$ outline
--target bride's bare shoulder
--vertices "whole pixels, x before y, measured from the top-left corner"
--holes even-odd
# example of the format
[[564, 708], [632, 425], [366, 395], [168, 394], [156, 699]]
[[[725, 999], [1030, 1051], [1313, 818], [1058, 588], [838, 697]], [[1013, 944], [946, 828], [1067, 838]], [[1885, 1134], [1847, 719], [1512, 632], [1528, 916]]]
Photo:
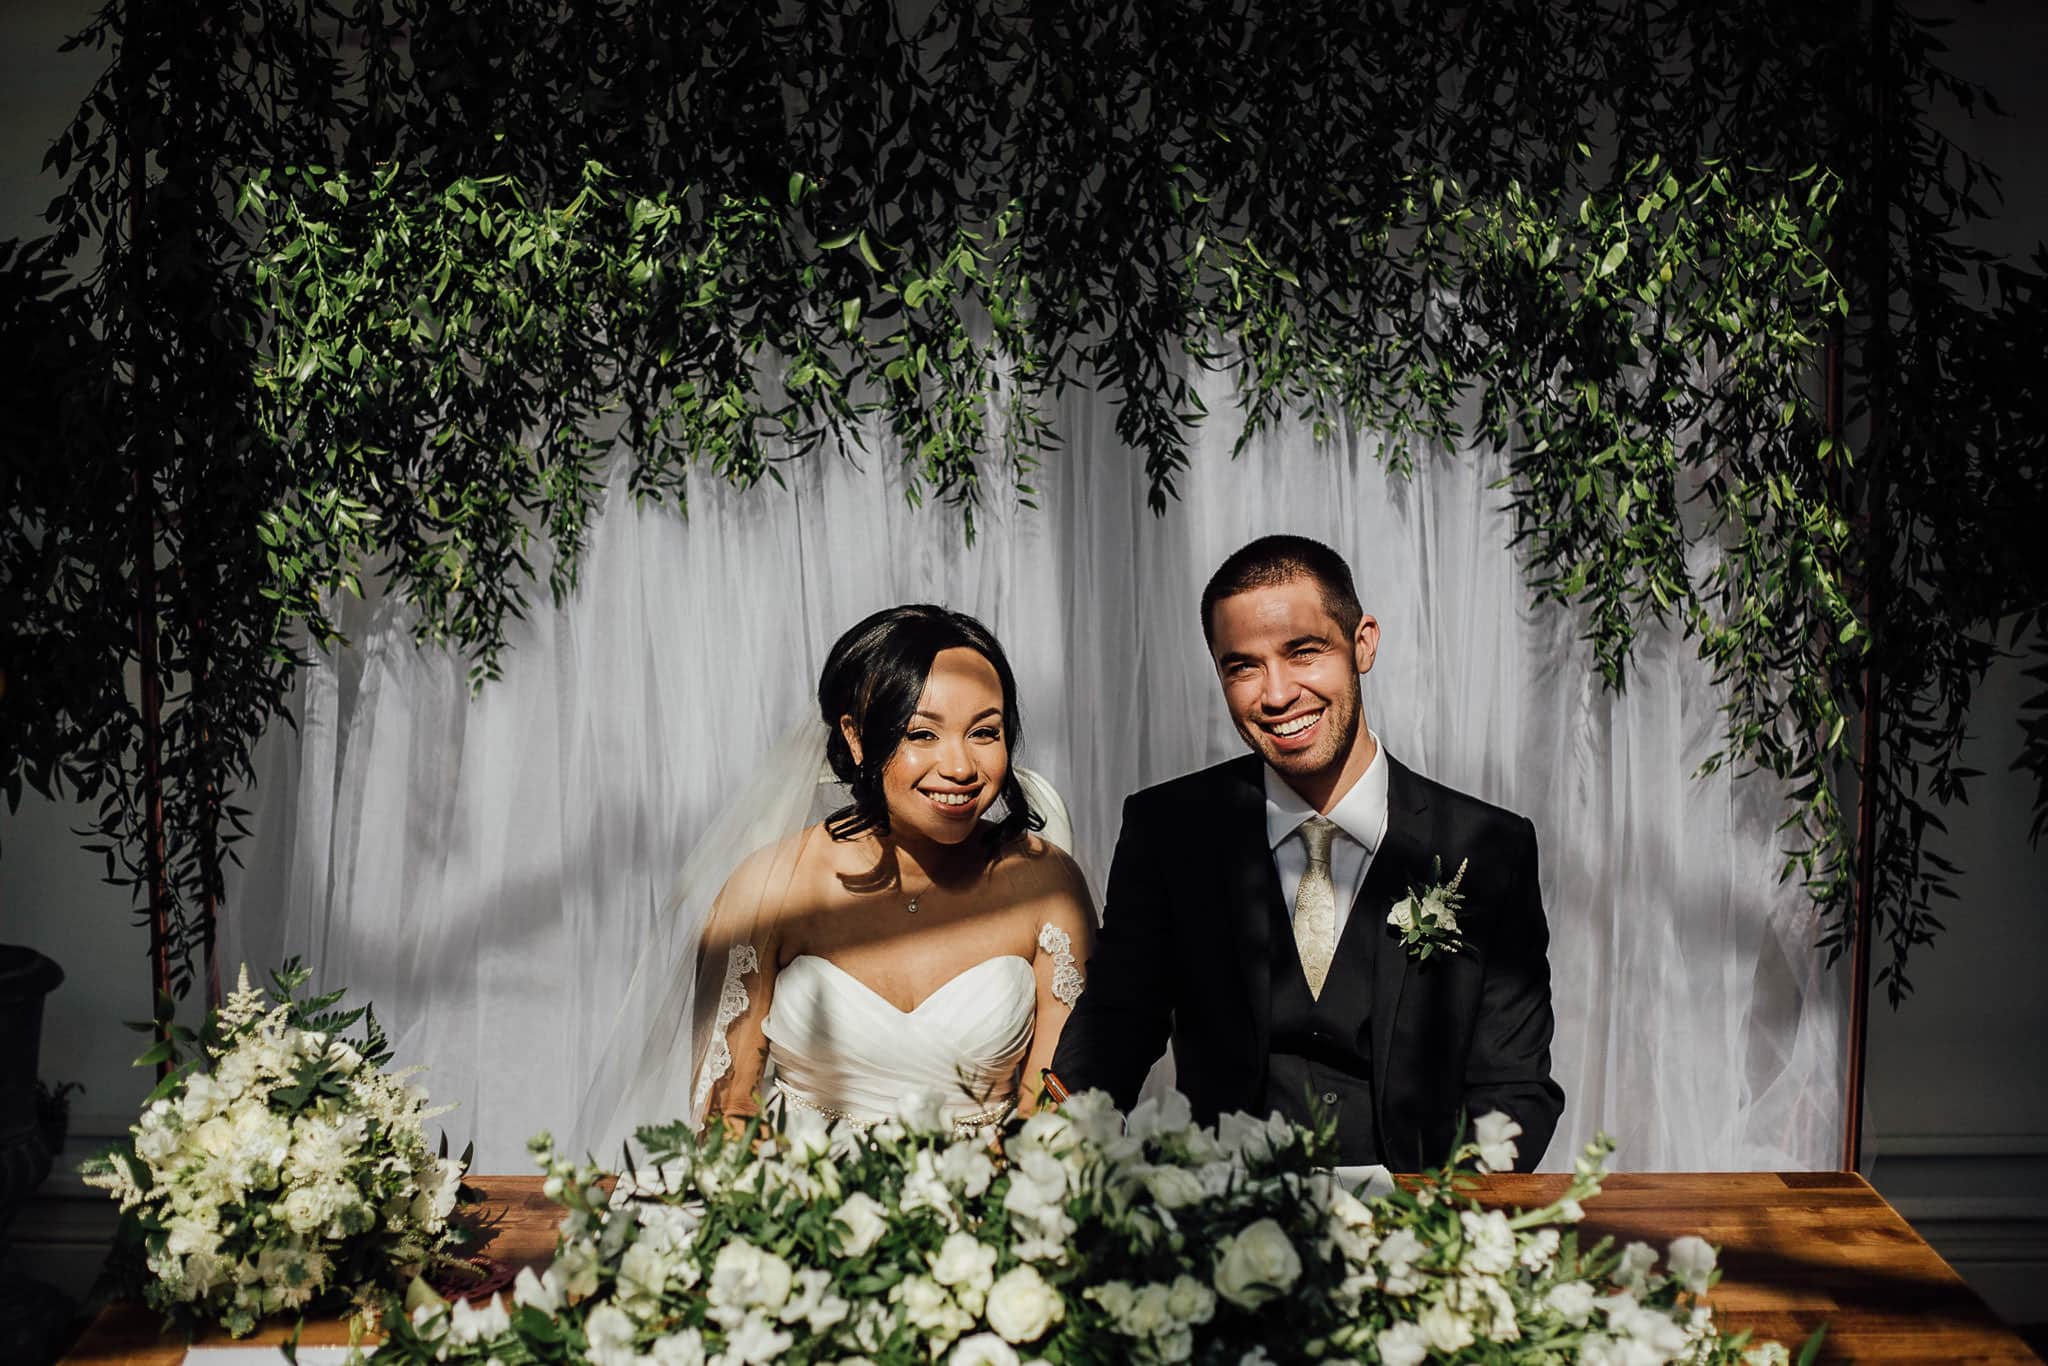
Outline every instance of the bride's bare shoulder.
[[792, 902], [807, 901], [815, 884], [828, 873], [835, 860], [835, 843], [820, 825], [812, 825], [753, 851], [731, 872], [720, 894], [720, 902], [756, 906], [771, 914]]
[[1074, 901], [1086, 907], [1090, 901], [1086, 880], [1078, 864], [1066, 851], [1035, 833], [1027, 832], [1005, 844], [991, 867], [991, 878], [1012, 894], [1036, 898], [1049, 897]]

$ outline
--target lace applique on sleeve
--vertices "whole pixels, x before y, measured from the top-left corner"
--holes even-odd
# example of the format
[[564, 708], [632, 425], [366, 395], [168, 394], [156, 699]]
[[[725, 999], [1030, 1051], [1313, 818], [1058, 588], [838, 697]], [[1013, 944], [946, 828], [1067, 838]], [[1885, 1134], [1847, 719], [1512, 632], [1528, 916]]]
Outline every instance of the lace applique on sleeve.
[[1041, 951], [1051, 955], [1054, 966], [1051, 987], [1054, 997], [1071, 1009], [1081, 996], [1085, 982], [1084, 975], [1076, 964], [1070, 935], [1065, 931], [1048, 923], [1041, 927], [1037, 945]]
[[760, 969], [758, 954], [752, 943], [738, 943], [730, 951], [713, 1028], [699, 1072], [693, 1099], [693, 1111], [702, 1112], [716, 1083], [732, 1070], [733, 1058], [727, 1037], [731, 1026], [750, 1006], [750, 998], [741, 978]]

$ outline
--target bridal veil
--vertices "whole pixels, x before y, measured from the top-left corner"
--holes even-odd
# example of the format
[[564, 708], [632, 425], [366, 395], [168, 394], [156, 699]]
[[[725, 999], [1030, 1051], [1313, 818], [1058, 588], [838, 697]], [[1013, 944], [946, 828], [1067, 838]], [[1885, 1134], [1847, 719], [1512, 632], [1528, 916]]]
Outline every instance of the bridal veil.
[[[754, 777], [714, 819], [688, 855], [619, 1002], [579, 1107], [578, 1147], [606, 1159], [639, 1127], [683, 1118], [701, 1123], [707, 1084], [724, 1068], [705, 1069], [706, 1060], [725, 1049], [721, 1005], [733, 952], [749, 950], [763, 914], [785, 892], [794, 869], [797, 842], [791, 838], [811, 822], [818, 801], [827, 734], [822, 723], [809, 718], [790, 728], [767, 754]], [[745, 879], [750, 891], [720, 896], [743, 863], [757, 855], [766, 861], [758, 876]]]

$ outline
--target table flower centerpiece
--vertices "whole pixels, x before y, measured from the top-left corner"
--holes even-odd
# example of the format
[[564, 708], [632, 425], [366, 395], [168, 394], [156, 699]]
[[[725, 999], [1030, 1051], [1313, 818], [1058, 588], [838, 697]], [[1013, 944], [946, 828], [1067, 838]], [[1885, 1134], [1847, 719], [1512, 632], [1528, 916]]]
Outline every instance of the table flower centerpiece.
[[418, 1296], [377, 1354], [376, 1365], [586, 1363], [590, 1366], [730, 1366], [777, 1361], [1023, 1366], [1027, 1363], [1418, 1363], [1441, 1361], [1724, 1365], [1788, 1361], [1783, 1348], [1720, 1335], [1700, 1298], [1717, 1277], [1711, 1247], [1681, 1238], [1662, 1256], [1646, 1245], [1581, 1247], [1571, 1226], [1600, 1188], [1608, 1142], [1588, 1147], [1562, 1199], [1518, 1214], [1483, 1208], [1471, 1197], [1469, 1173], [1511, 1167], [1516, 1127], [1502, 1116], [1483, 1117], [1452, 1163], [1394, 1194], [1362, 1201], [1324, 1166], [1331, 1134], [1239, 1115], [1199, 1128], [1179, 1095], [1139, 1105], [1127, 1118], [1091, 1092], [1007, 1128], [999, 1146], [944, 1131], [933, 1099], [911, 1098], [896, 1121], [864, 1129], [798, 1109], [698, 1135], [677, 1124], [640, 1132], [648, 1160], [614, 1176], [559, 1154], [544, 1134], [533, 1142], [550, 1197], [567, 1207], [556, 1258], [544, 1272], [522, 1271], [510, 1301], [477, 1306]]
[[[209, 1018], [193, 1055], [178, 1064], [152, 1092], [124, 1142], [84, 1165], [84, 1180], [119, 1199], [127, 1235], [140, 1239], [142, 1298], [188, 1332], [211, 1322], [238, 1337], [250, 1334], [263, 1316], [345, 1303], [367, 1308], [446, 1255], [458, 1238], [450, 1223], [466, 1164], [429, 1145], [424, 1125], [439, 1113], [409, 1077], [418, 1070], [386, 1071], [392, 1055], [370, 1009], [340, 1010], [341, 991], [301, 997], [310, 973], [294, 959], [273, 975], [271, 990], [251, 989], [245, 967], [236, 989]], [[172, 1056], [176, 1046], [169, 1034], [141, 1062]]]

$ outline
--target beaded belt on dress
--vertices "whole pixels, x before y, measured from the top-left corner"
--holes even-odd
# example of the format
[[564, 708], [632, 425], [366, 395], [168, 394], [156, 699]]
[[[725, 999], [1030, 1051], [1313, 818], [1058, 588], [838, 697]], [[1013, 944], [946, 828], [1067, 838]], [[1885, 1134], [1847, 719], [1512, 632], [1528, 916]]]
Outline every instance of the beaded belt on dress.
[[[792, 1107], [816, 1113], [831, 1121], [842, 1122], [863, 1130], [872, 1128], [881, 1121], [863, 1118], [835, 1108], [821, 1105], [778, 1083], [778, 1091], [785, 1102]], [[969, 1137], [988, 1127], [1001, 1124], [1014, 1112], [1015, 1102], [1011, 1100], [989, 1109], [953, 1118], [949, 1125], [956, 1136]]]

